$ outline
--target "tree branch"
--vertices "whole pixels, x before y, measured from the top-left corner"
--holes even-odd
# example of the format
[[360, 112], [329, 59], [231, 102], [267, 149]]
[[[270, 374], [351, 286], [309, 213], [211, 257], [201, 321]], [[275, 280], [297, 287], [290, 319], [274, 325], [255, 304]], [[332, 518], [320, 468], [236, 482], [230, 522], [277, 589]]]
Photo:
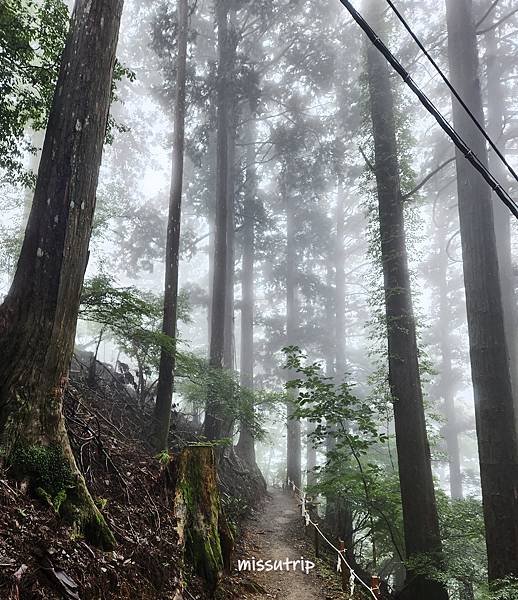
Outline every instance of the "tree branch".
[[490, 26], [482, 30], [476, 32], [478, 36], [479, 35], [482, 35], [489, 32], [498, 27], [509, 19], [517, 13], [518, 13], [518, 8], [515, 8], [509, 13], [500, 19], [495, 22]]
[[412, 190], [406, 194], [402, 196], [402, 200], [408, 200], [412, 196], [416, 194], [420, 189], [426, 185], [430, 179], [431, 179], [444, 168], [449, 164], [455, 161], [456, 159], [454, 156], [440, 165], [430, 173]]
[[363, 149], [360, 145], [359, 148], [359, 150], [367, 166], [372, 173], [375, 173], [375, 168], [368, 158]]
[[494, 1], [490, 6], [486, 12], [476, 24], [475, 26], [476, 30], [487, 18], [496, 7], [499, 4], [500, 0], [494, 0]]

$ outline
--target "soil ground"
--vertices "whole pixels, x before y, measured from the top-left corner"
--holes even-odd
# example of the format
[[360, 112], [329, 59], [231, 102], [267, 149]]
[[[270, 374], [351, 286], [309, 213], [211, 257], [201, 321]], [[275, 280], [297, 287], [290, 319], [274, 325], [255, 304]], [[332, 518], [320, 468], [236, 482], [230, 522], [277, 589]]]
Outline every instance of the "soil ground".
[[[322, 561], [316, 560], [311, 540], [305, 536], [303, 522], [295, 499], [289, 493], [273, 488], [261, 509], [244, 523], [242, 535], [234, 556], [233, 573], [226, 585], [224, 598], [267, 598], [287, 600], [333, 600], [343, 599], [347, 596], [340, 590], [338, 576]], [[298, 567], [296, 571], [290, 570], [264, 572], [250, 571], [238, 571], [238, 560], [249, 560], [253, 557], [265, 560], [298, 560], [302, 557], [315, 563], [316, 567], [307, 574]]]

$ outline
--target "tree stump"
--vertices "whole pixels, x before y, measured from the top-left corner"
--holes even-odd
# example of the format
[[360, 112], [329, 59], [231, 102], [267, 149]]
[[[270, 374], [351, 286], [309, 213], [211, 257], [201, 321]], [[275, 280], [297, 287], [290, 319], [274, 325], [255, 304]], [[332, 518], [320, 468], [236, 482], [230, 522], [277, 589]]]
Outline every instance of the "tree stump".
[[213, 447], [208, 446], [191, 446], [184, 449], [173, 458], [170, 469], [174, 492], [173, 509], [177, 519], [177, 530], [180, 544], [184, 547], [184, 555], [192, 564], [196, 573], [205, 579], [212, 590], [216, 588], [224, 567], [229, 570], [234, 541], [233, 535], [222, 510], [217, 482], [217, 474]]

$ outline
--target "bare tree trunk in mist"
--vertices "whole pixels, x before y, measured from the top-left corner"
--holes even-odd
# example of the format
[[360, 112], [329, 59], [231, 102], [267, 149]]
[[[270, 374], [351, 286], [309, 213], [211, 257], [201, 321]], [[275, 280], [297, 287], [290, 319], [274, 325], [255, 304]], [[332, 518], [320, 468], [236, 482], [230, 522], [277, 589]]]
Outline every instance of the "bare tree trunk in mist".
[[[210, 193], [207, 204], [209, 234], [208, 241], [208, 292], [207, 315], [207, 338], [209, 342], [209, 355], [210, 353], [210, 341], [212, 333], [211, 328], [212, 322], [212, 306], [213, 292], [214, 270], [215, 246], [215, 224], [216, 200]], [[216, 186], [217, 157], [217, 139], [213, 132], [209, 132], [208, 137], [208, 143], [207, 156], [209, 176], [209, 190]]]
[[[490, 582], [512, 575], [518, 576], [518, 457], [509, 355], [505, 332], [505, 322], [494, 225], [493, 208], [490, 188], [459, 152], [457, 152], [457, 182], [469, 335], [471, 367], [475, 401], [475, 409], [488, 559], [488, 573]], [[485, 123], [479, 77], [479, 62], [472, 6], [470, 0], [446, 0], [447, 12], [450, 71], [453, 84], [480, 123]], [[488, 156], [485, 142], [459, 104], [453, 100], [453, 121], [457, 130], [483, 164], [488, 165]]]
[[88, 249], [92, 228], [99, 172], [110, 104], [113, 72], [123, 0], [78, 0], [75, 5], [47, 128], [32, 207], [14, 280], [0, 311], [0, 443], [4, 459], [11, 467], [11, 472], [30, 481], [31, 473], [24, 472], [23, 463], [17, 458], [28, 452], [51, 453], [70, 474], [70, 484], [66, 500], [76, 525], [94, 544], [110, 549], [114, 544], [114, 538], [90, 495], [72, 453], [63, 415], [63, 401], [69, 366], [73, 351], [82, 284], [88, 260]]
[[[234, 269], [235, 258], [235, 164], [236, 134], [235, 117], [231, 117], [232, 125], [229, 130], [228, 139], [228, 170], [227, 199], [227, 254], [226, 283], [227, 291], [226, 295], [225, 320], [224, 352], [223, 365], [225, 369], [230, 370], [235, 369], [234, 356], [234, 288], [235, 268]], [[234, 112], [237, 108], [234, 101], [232, 102]]]
[[[346, 369], [346, 283], [345, 264], [346, 256], [344, 243], [345, 231], [345, 190], [339, 185], [336, 207], [336, 231], [333, 260], [334, 266], [334, 293], [333, 312], [329, 315], [329, 319], [334, 325], [334, 343], [332, 350], [335, 359], [328, 362], [334, 364], [334, 368], [328, 369], [327, 376], [334, 377], [335, 385], [340, 385], [344, 381]], [[326, 498], [326, 509], [325, 516], [326, 524], [336, 537], [344, 540], [348, 552], [353, 553], [353, 522], [352, 513], [348, 504], [343, 497], [330, 494]], [[334, 429], [327, 434], [326, 445], [327, 461], [336, 447]]]
[[217, 379], [218, 372], [223, 370], [227, 274], [227, 221], [228, 199], [228, 142], [230, 98], [229, 91], [230, 70], [229, 65], [229, 41], [227, 0], [215, 0], [218, 42], [217, 107], [217, 141], [216, 212], [214, 242], [214, 258], [211, 311], [211, 330], [209, 356], [209, 365], [212, 371], [209, 384], [204, 427], [204, 434], [210, 440], [221, 439], [224, 427], [224, 412]]
[[[286, 334], [287, 345], [296, 345], [298, 336], [298, 309], [296, 297], [297, 277], [296, 236], [296, 229], [293, 200], [287, 196], [285, 191], [284, 199], [286, 208], [287, 232], [286, 290], [286, 307], [287, 311]], [[294, 482], [297, 487], [301, 488], [301, 427], [300, 418], [293, 416], [295, 412], [294, 391], [290, 389], [287, 404], [287, 478]]]
[[[497, 247], [504, 316], [504, 327], [508, 345], [516, 422], [518, 431], [518, 315], [512, 259], [511, 240], [511, 216], [509, 210], [495, 195], [493, 201], [495, 225], [495, 234]], [[505, 92], [503, 84], [504, 73], [501, 61], [499, 57], [499, 49], [495, 31], [491, 30], [485, 34], [486, 47], [487, 85], [487, 97], [488, 133], [497, 144], [501, 152], [505, 155], [505, 144], [502, 140], [504, 134], [505, 120]], [[500, 182], [505, 186], [509, 181], [505, 167], [494, 151], [490, 156], [489, 162], [492, 171]]]
[[459, 431], [455, 403], [455, 392], [456, 380], [453, 370], [452, 344], [450, 339], [451, 317], [451, 308], [449, 298], [448, 264], [449, 260], [447, 251], [448, 235], [448, 206], [437, 206], [438, 221], [435, 244], [439, 252], [437, 270], [438, 308], [438, 320], [439, 350], [441, 359], [439, 371], [439, 393], [444, 402], [443, 411], [446, 421], [443, 431], [447, 449], [449, 468], [449, 474], [450, 494], [452, 499], [463, 499], [463, 493], [459, 439]]
[[337, 383], [341, 383], [345, 377], [346, 365], [346, 283], [345, 264], [346, 256], [344, 243], [345, 229], [345, 192], [341, 186], [338, 191], [338, 195], [336, 209], [336, 235], [334, 256], [335, 272], [335, 374]]
[[[180, 0], [178, 4], [178, 53], [176, 71], [176, 92], [174, 122], [173, 159], [166, 246], [165, 269], [164, 309], [162, 332], [171, 339], [176, 338], [179, 270], [181, 215], [184, 156], [187, 48], [188, 36], [188, 0]], [[175, 352], [162, 347], [160, 358], [157, 392], [151, 440], [155, 450], [167, 450], [168, 444], [174, 383]]]
[[[254, 305], [255, 301], [254, 286], [255, 238], [255, 203], [257, 182], [255, 165], [256, 155], [254, 144], [256, 137], [256, 131], [252, 111], [248, 115], [250, 119], [246, 157], [246, 180], [242, 234], [241, 297], [241, 316], [240, 381], [241, 387], [253, 392], [254, 386]], [[245, 418], [240, 421], [240, 434], [236, 449], [237, 454], [249, 465], [256, 467], [255, 441], [253, 434]], [[253, 403], [249, 410], [254, 411]]]
[[[223, 368], [229, 371], [235, 371], [235, 341], [234, 337], [235, 327], [234, 315], [235, 295], [234, 290], [235, 274], [235, 191], [236, 171], [235, 167], [238, 112], [238, 101], [234, 84], [233, 72], [235, 67], [237, 37], [235, 26], [235, 7], [229, 10], [228, 26], [227, 67], [229, 75], [229, 102], [228, 137], [227, 192], [227, 232], [226, 283], [224, 349], [223, 358]], [[234, 415], [228, 411], [223, 411], [223, 437], [232, 437], [235, 422]]]
[[[389, 74], [388, 63], [370, 42], [367, 48], [368, 80], [375, 152], [375, 171], [378, 196], [382, 262], [383, 266], [388, 343], [389, 381], [393, 399], [406, 554], [410, 560], [425, 554], [439, 570], [443, 567], [442, 549], [422, 394], [418, 360], [415, 319], [413, 313], [404, 224], [403, 201], [401, 196], [393, 94]], [[404, 589], [398, 595], [398, 599], [443, 600], [449, 597], [443, 584], [409, 568]], [[375, 24], [378, 31], [383, 29], [381, 16], [371, 4], [368, 19]]]

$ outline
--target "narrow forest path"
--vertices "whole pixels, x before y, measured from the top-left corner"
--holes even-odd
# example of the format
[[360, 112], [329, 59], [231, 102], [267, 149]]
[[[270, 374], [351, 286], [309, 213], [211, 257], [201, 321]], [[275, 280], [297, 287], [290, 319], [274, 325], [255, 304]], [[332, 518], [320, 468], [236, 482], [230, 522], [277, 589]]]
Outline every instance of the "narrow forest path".
[[[326, 578], [321, 564], [317, 564], [307, 573], [301, 569], [301, 564], [293, 565], [287, 570], [285, 560], [301, 561], [301, 557], [316, 564], [312, 543], [304, 536], [304, 528], [296, 500], [289, 494], [274, 488], [260, 510], [244, 524], [244, 530], [234, 558], [232, 581], [239, 590], [229, 591], [228, 598], [268, 598], [288, 600], [333, 600], [345, 597], [340, 591], [335, 578]], [[283, 570], [257, 571], [259, 559], [284, 562]], [[256, 569], [239, 570], [238, 561], [250, 560], [250, 566], [255, 556]]]

